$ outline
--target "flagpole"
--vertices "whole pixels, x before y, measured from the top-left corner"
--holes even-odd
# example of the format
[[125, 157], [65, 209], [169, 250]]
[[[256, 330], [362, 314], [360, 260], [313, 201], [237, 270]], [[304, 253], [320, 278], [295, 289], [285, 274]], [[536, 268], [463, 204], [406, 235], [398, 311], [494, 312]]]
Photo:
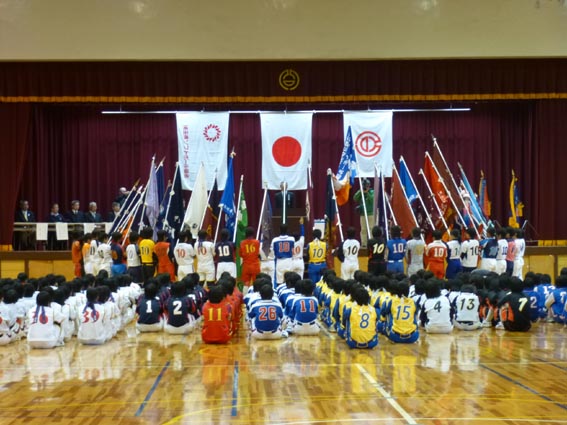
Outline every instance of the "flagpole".
[[[463, 205], [466, 206], [465, 202], [460, 193], [459, 189], [453, 176], [447, 164], [447, 163], [434, 135], [431, 135], [434, 143], [434, 148], [436, 148], [450, 177], [452, 182]], [[441, 181], [453, 205], [454, 205], [458, 215], [464, 227], [466, 224], [459, 210], [446, 185], [441, 178]], [[480, 239], [480, 234], [477, 228], [474, 223], [474, 218], [471, 218], [473, 228]], [[439, 176], [440, 175], [433, 161], [431, 161]]]
[[312, 213], [312, 204], [313, 200], [312, 198], [311, 200], [309, 195], [310, 191], [313, 187], [312, 182], [312, 173], [311, 162], [309, 159], [308, 164], [308, 186], [306, 192], [306, 207], [310, 208], [309, 209], [308, 215], [306, 210], [307, 220], [310, 221], [313, 225], [313, 221], [311, 217]]
[[[430, 159], [433, 168], [438, 176], [438, 180], [442, 185], [446, 192], [452, 204], [455, 209], [458, 216], [464, 227], [465, 223], [465, 222], [454, 200], [443, 179], [440, 175], [438, 170], [437, 169], [428, 152], [426, 151], [425, 155]], [[473, 222], [473, 227], [477, 235], [477, 236], [481, 237], [480, 236]]]
[[126, 211], [121, 220], [117, 225], [114, 231], [122, 233], [129, 220], [132, 215], [133, 211], [137, 208], [140, 202], [140, 197], [136, 200], [135, 200], [137, 196], [143, 194], [143, 184], [136, 189], [134, 198], [133, 198], [130, 206], [131, 208], [130, 210]]
[[383, 173], [381, 172], [381, 168], [379, 168], [380, 174], [383, 203], [384, 219], [384, 224], [385, 228], [384, 230], [387, 241], [389, 238], [389, 232], [387, 224], [387, 210], [386, 208], [387, 198], [385, 190], [385, 182]]
[[[146, 185], [146, 189], [151, 179], [152, 173], [154, 172], [155, 164], [155, 154], [152, 158], [152, 160], [150, 168], [150, 173], [149, 177], [148, 182]], [[144, 197], [144, 205], [142, 211], [141, 220], [139, 226], [139, 230], [143, 224], [144, 217], [146, 208], [145, 196]], [[146, 191], [144, 194], [144, 195], [147, 193]]]
[[[478, 224], [482, 224], [486, 229], [488, 226], [482, 211], [479, 211], [480, 206], [478, 204], [478, 200], [475, 195], [474, 193], [468, 193], [471, 198], [471, 204], [473, 211], [474, 209], [480, 218], [481, 218], [482, 222]], [[464, 170], [460, 163], [461, 162], [457, 162], [459, 168], [466, 183], [467, 184], [463, 183], [467, 192], [469, 187], [470, 187], [472, 191], [472, 188]], [[473, 196], [476, 202], [472, 202]], [[478, 223], [478, 219], [477, 222]]]
[[[174, 184], [171, 184], [171, 189], [169, 193], [169, 197], [168, 202], [166, 208], [164, 219], [164, 225], [170, 226], [167, 220], [170, 208], [171, 200], [174, 194]], [[179, 168], [179, 162], [176, 162], [173, 180], [173, 183], [175, 183], [177, 176], [177, 175]]]
[[368, 213], [366, 207], [366, 203], [364, 194], [364, 190], [362, 182], [362, 177], [361, 177], [359, 168], [358, 163], [356, 163], [357, 175], [359, 181], [361, 196], [364, 211], [364, 215], [366, 224], [367, 236], [368, 239], [371, 239], [371, 235], [369, 225], [368, 217]]
[[[116, 231], [123, 226], [125, 218], [130, 217], [130, 212], [134, 205], [137, 197], [140, 193], [143, 187], [143, 185], [136, 184], [137, 187], [134, 187], [131, 192], [133, 195], [131, 199], [129, 195], [125, 201], [119, 213], [118, 220], [115, 224], [114, 222], [111, 230]], [[139, 184], [139, 178], [137, 182]]]
[[[205, 209], [203, 212], [203, 213], [199, 228], [200, 230], [203, 226], [204, 221], [206, 214], [207, 208], [208, 208], [210, 204], [210, 200], [212, 193], [212, 189], [209, 192]], [[212, 187], [213, 189], [215, 185], [216, 180], [217, 182], [217, 171], [215, 168], [215, 174]]]
[[395, 215], [391, 206], [391, 204], [389, 200], [385, 196], [385, 202], [390, 212], [394, 225], [398, 225]]
[[395, 166], [395, 164], [393, 164], [392, 168], [396, 175], [400, 184], [405, 199], [408, 205], [410, 212], [411, 210], [412, 218], [414, 219], [414, 223], [417, 228], [418, 224], [418, 223], [412, 208], [407, 197], [404, 186], [401, 182], [401, 180], [397, 170]]
[[214, 238], [213, 243], [217, 243], [216, 242], [218, 236], [218, 233], [222, 217], [223, 213], [223, 209], [221, 208], [220, 207], [219, 215], [215, 232], [215, 234]]
[[122, 217], [123, 209], [124, 211], [127, 207], [129, 202], [131, 202], [131, 196], [136, 193], [136, 189], [139, 183], [139, 179], [133, 184], [132, 188], [128, 194], [128, 195], [120, 207], [119, 211], [115, 216], [112, 223], [111, 228], [112, 229], [113, 229], [119, 224]]
[[286, 215], [287, 205], [287, 183], [284, 179], [283, 186], [283, 201], [282, 220], [282, 224], [286, 224], [287, 219]]
[[[422, 175], [423, 179], [428, 190], [431, 198], [436, 208], [440, 218], [441, 219], [444, 226], [448, 235], [450, 236], [450, 233], [449, 228], [443, 216], [443, 214], [439, 206], [425, 175], [422, 169], [420, 169], [418, 173], [418, 174]], [[435, 225], [432, 227], [435, 228]]]
[[232, 242], [235, 243], [236, 239], [237, 230], [238, 224], [238, 215], [240, 212], [240, 207], [242, 191], [244, 175], [241, 175], [238, 199], [237, 208], [236, 212], [234, 229], [233, 234], [233, 238]]
[[429, 222], [433, 230], [434, 228], [435, 230], [435, 226], [433, 222], [421, 196], [419, 192], [411, 174], [403, 157], [404, 156], [400, 156], [400, 162], [403, 162], [407, 172], [412, 184], [415, 188], [417, 193], [417, 197], [419, 200], [421, 204]]
[[259, 240], [261, 225], [263, 217], [264, 207], [264, 206], [266, 202], [268, 189], [267, 184], [267, 182], [264, 182], [264, 189], [263, 200], [262, 200], [260, 216], [258, 224], [257, 231], [256, 239]]
[[[337, 227], [339, 228], [339, 232], [341, 239], [341, 243], [342, 241], [343, 243], [344, 239], [342, 228], [342, 223], [340, 217], [336, 196], [335, 190], [333, 185], [331, 181], [331, 186], [333, 194], [333, 200], [335, 205], [335, 209], [337, 218]], [[327, 169], [327, 174], [332, 176], [332, 172], [331, 169]]]

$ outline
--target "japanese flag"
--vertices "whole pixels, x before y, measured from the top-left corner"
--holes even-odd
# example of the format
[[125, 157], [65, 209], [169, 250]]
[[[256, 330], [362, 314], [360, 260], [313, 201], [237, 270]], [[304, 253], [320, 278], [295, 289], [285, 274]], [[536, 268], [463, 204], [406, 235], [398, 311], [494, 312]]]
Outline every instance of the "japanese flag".
[[269, 190], [279, 190], [281, 182], [286, 182], [289, 190], [305, 190], [307, 186], [307, 171], [308, 165], [311, 161], [312, 125], [312, 113], [262, 113], [261, 118], [262, 144], [262, 180], [267, 183]]

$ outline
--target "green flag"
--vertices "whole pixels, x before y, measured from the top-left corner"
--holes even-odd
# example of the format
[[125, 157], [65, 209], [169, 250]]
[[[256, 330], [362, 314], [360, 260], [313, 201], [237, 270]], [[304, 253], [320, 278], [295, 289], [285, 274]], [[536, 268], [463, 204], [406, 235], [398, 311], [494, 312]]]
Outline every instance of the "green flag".
[[245, 239], [245, 232], [248, 225], [248, 216], [246, 204], [245, 197], [243, 189], [241, 190], [240, 205], [237, 217], [236, 236], [236, 240], [235, 242], [237, 255], [236, 257], [237, 271], [237, 275], [240, 279], [241, 273], [241, 269], [240, 246], [240, 242]]

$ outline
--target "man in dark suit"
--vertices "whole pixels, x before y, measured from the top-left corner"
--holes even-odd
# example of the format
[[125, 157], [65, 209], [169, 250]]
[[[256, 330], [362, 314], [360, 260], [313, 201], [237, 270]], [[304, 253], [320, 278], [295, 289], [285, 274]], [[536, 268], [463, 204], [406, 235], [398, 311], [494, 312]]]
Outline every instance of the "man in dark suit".
[[[32, 230], [32, 226], [24, 226], [22, 231], [18, 232], [14, 232], [14, 250], [31, 250], [35, 249], [35, 229]], [[34, 213], [29, 210], [29, 204], [27, 200], [20, 200], [18, 210], [16, 211], [14, 221], [20, 223], [35, 223], [36, 219]], [[25, 230], [29, 228], [30, 230]]]
[[77, 200], [73, 200], [71, 203], [71, 210], [66, 214], [66, 218], [67, 222], [74, 223], [83, 223], [85, 222], [85, 218], [84, 214], [80, 209], [80, 202]]
[[275, 209], [283, 209], [284, 201], [283, 203], [284, 197], [285, 192], [286, 205], [286, 209], [295, 208], [295, 196], [293, 192], [286, 190], [284, 192], [284, 188], [287, 189], [287, 183], [281, 181], [280, 187], [281, 191], [275, 194]]
[[[47, 250], [62, 250], [66, 248], [66, 241], [58, 241], [56, 237], [56, 233], [55, 226], [49, 230], [48, 235]], [[59, 205], [55, 202], [51, 207], [50, 213], [47, 219], [47, 222], [52, 223], [65, 222], [63, 215], [59, 213]]]
[[97, 212], [97, 206], [96, 202], [90, 202], [89, 205], [89, 210], [85, 215], [85, 222], [92, 223], [102, 223], [103, 221], [101, 214]]

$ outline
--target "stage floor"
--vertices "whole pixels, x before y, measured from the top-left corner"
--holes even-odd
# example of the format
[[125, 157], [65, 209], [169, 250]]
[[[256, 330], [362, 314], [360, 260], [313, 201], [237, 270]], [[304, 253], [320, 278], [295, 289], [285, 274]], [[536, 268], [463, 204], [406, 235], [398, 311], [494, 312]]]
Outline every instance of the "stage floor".
[[379, 346], [372, 350], [352, 350], [335, 334], [323, 332], [317, 337], [292, 337], [278, 341], [250, 341], [242, 328], [230, 344], [223, 346], [203, 345], [198, 332], [183, 337], [164, 334], [136, 334], [133, 324], [107, 344], [95, 347], [82, 346], [74, 339], [63, 347], [50, 350], [29, 350], [25, 340], [0, 348], [0, 424], [200, 424], [204, 423], [285, 424], [331, 423], [352, 424], [537, 424], [567, 423], [567, 329], [562, 324], [538, 323], [529, 333], [521, 334], [491, 329], [469, 332], [455, 331], [449, 335], [422, 335], [418, 343], [410, 345], [392, 345], [381, 336]]

